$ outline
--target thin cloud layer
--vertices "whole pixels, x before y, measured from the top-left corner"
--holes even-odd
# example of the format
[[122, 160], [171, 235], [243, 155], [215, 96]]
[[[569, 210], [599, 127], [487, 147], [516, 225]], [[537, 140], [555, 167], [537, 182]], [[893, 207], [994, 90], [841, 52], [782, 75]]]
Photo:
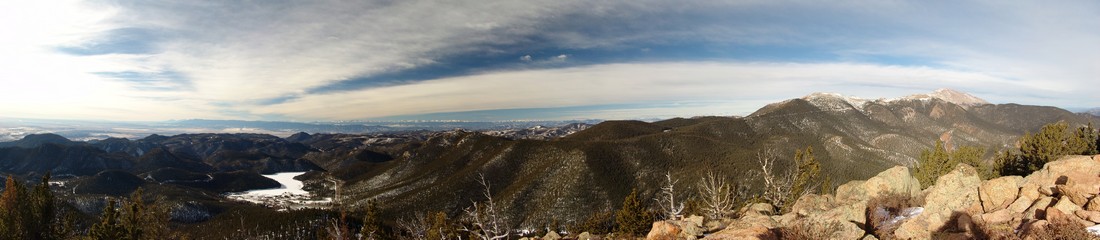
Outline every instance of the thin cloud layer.
[[[351, 120], [444, 112], [505, 109], [553, 108], [614, 104], [649, 107], [594, 110], [591, 117], [624, 118], [748, 113], [770, 101], [796, 97], [820, 90], [870, 97], [889, 97], [948, 87], [972, 92], [991, 101], [1075, 107], [1100, 107], [1100, 99], [1086, 89], [1100, 72], [1100, 2], [993, 2], [852, 1], [830, 2], [776, 1], [721, 1], [697, 3], [666, 1], [376, 1], [244, 2], [204, 1], [53, 1], [49, 4], [15, 0], [0, 10], [12, 38], [0, 39], [0, 80], [7, 86], [0, 112], [9, 117], [79, 118], [122, 120], [157, 120], [187, 118], [221, 118], [283, 120]], [[577, 112], [562, 113], [559, 118], [576, 117]]]

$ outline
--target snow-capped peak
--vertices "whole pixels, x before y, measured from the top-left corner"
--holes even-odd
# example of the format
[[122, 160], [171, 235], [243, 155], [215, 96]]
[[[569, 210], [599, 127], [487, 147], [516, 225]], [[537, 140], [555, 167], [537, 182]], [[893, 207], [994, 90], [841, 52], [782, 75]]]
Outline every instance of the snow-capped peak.
[[990, 103], [967, 93], [945, 88], [941, 88], [934, 91], [935, 92], [924, 94], [916, 94], [907, 96], [902, 98], [908, 100], [919, 100], [938, 99], [963, 106], [974, 106], [988, 104]]
[[852, 96], [845, 96], [838, 93], [816, 92], [809, 95], [802, 97], [802, 99], [812, 103], [820, 108], [824, 110], [844, 110], [854, 108], [857, 110], [862, 110], [862, 106], [870, 100]]

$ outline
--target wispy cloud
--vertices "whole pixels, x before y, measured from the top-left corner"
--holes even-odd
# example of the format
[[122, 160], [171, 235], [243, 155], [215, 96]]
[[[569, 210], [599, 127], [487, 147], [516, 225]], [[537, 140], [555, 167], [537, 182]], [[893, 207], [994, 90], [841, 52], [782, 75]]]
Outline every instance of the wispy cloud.
[[[1007, 94], [1024, 91], [1028, 88], [1006, 80], [978, 73], [934, 69], [923, 67], [902, 67], [867, 64], [834, 63], [812, 64], [712, 62], [612, 64], [553, 69], [509, 71], [440, 79], [394, 86], [306, 96], [293, 100], [256, 109], [259, 113], [333, 120], [341, 120], [442, 112], [521, 108], [549, 108], [603, 104], [705, 102], [713, 104], [693, 104], [697, 115], [716, 114], [745, 114], [766, 103], [804, 95], [811, 91], [838, 91], [870, 98], [889, 97], [932, 91], [926, 86], [950, 86], [965, 90], [980, 89], [985, 86], [999, 86]], [[623, 117], [622, 111], [604, 110], [604, 113], [593, 113], [593, 117], [605, 117], [612, 112], [618, 112], [615, 116]], [[691, 112], [678, 111], [674, 108], [665, 107], [674, 116], [691, 116]], [[982, 95], [992, 100], [1013, 99], [1008, 95]], [[653, 115], [653, 108], [641, 108], [648, 116]]]

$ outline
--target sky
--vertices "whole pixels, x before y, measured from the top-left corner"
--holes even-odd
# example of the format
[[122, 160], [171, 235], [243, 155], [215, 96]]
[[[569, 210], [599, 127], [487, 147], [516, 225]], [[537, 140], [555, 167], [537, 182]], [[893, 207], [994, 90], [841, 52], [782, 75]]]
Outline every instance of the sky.
[[372, 1], [197, 1], [153, 0], [144, 1], [5, 0], [0, 5], [0, 117], [148, 121], [180, 119], [225, 119], [286, 121], [428, 120], [435, 119], [485, 120], [635, 119], [748, 114], [764, 105], [817, 92], [833, 92], [865, 98], [889, 98], [947, 88], [967, 92], [991, 102], [1082, 108], [1100, 107], [1100, 1], [648, 1], [528, 1], [524, 0]]

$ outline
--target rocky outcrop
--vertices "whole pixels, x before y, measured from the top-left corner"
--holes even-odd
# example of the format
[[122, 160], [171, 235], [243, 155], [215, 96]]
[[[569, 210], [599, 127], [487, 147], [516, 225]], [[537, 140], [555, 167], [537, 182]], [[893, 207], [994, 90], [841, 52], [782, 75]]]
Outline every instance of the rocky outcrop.
[[946, 224], [958, 217], [960, 211], [966, 211], [968, 207], [981, 203], [979, 199], [978, 188], [982, 183], [975, 169], [969, 165], [959, 164], [954, 170], [938, 178], [935, 185], [926, 190], [924, 212], [916, 217], [902, 224], [894, 234], [900, 239], [927, 239], [931, 237], [930, 233], [942, 231], [949, 228]]
[[[1015, 235], [1027, 239], [1039, 232], [1054, 226], [1062, 227], [1081, 228], [1100, 224], [1100, 156], [1067, 156], [1047, 164], [1042, 169], [1027, 176], [1007, 176], [981, 181], [976, 170], [969, 165], [959, 164], [950, 172], [938, 178], [933, 186], [921, 191], [919, 183], [905, 167], [893, 167], [865, 181], [852, 181], [838, 187], [835, 195], [806, 195], [797, 200], [788, 214], [772, 216], [774, 210], [768, 204], [753, 204], [741, 210], [742, 218], [731, 220], [726, 228], [706, 235], [705, 239], [779, 239], [786, 229], [828, 226], [827, 228], [812, 228], [816, 236], [832, 239], [876, 239], [885, 237], [891, 239], [968, 239]], [[920, 199], [923, 204], [885, 218], [897, 227], [884, 236], [874, 228], [887, 222], [872, 222], [869, 211], [887, 211], [872, 205], [881, 204], [880, 197]], [[669, 233], [662, 236], [671, 236], [681, 233], [670, 228], [676, 224], [654, 223], [654, 233]], [[675, 239], [684, 239], [688, 237], [680, 236]]]

